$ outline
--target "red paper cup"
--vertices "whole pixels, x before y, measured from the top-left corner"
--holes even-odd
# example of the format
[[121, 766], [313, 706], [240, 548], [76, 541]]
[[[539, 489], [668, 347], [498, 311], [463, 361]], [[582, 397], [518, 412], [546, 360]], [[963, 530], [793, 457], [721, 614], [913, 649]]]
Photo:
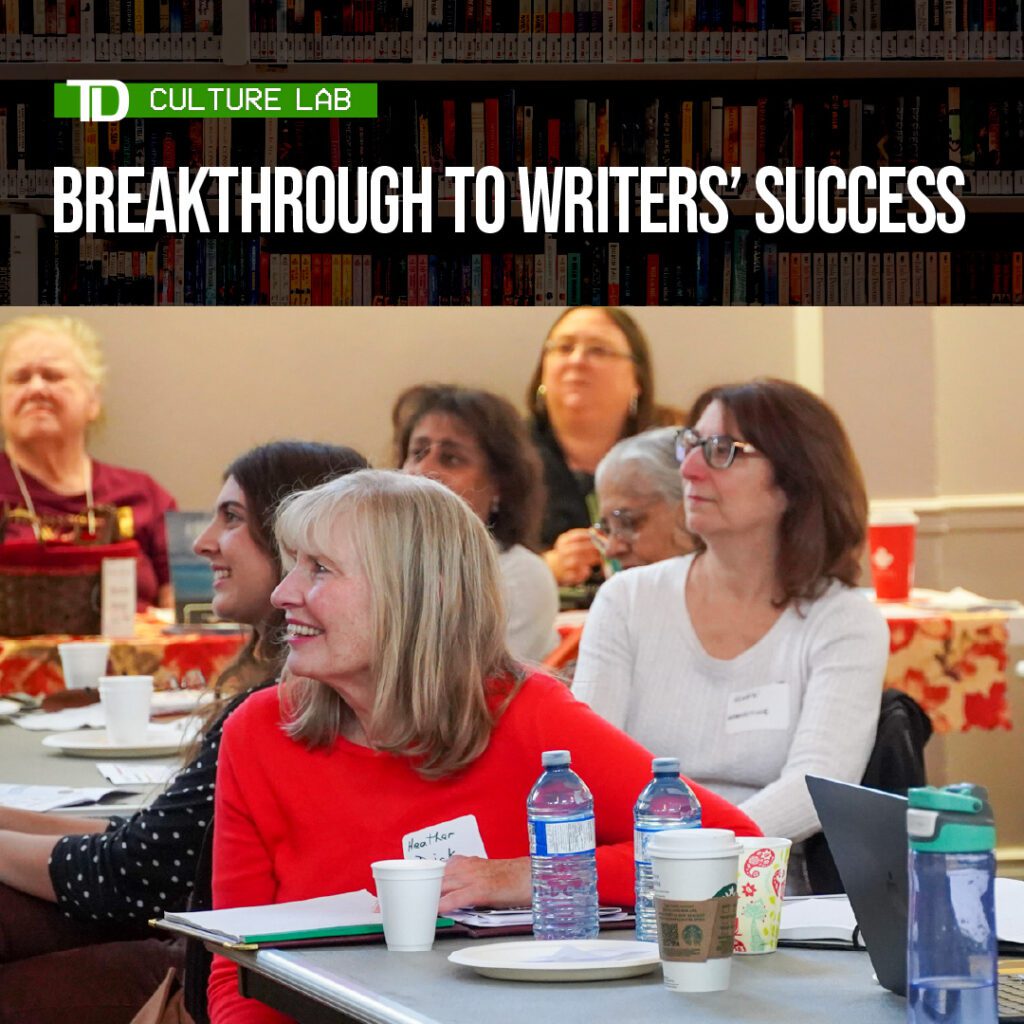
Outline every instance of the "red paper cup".
[[914, 581], [915, 546], [918, 518], [911, 510], [895, 510], [883, 513], [872, 513], [868, 529], [871, 573], [877, 599], [883, 601], [903, 601], [909, 598]]

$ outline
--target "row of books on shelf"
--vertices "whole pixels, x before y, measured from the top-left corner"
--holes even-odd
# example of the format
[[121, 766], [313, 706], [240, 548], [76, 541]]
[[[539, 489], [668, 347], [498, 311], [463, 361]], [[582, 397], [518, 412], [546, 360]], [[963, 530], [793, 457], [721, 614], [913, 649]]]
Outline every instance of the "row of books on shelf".
[[215, 61], [221, 59], [221, 0], [0, 0], [0, 60], [11, 62], [134, 62]]
[[30, 223], [37, 218], [21, 216], [0, 224], [0, 302], [25, 302], [35, 280], [33, 304], [316, 305], [496, 305], [635, 304], [890, 305], [1024, 303], [1024, 251], [985, 249], [863, 251], [796, 248], [741, 227], [720, 236], [699, 235], [678, 239], [670, 250], [658, 251], [619, 241], [565, 241], [546, 235], [535, 252], [360, 253], [279, 251], [255, 236], [173, 236], [160, 239], [151, 248], [128, 248], [114, 239], [55, 236]]
[[1019, 59], [1023, 56], [1021, 0], [541, 0], [359, 0], [341, 5], [324, 0], [250, 0], [250, 60], [276, 62], [307, 61], [427, 62], [612, 63], [695, 61], [942, 59], [946, 60]]
[[[382, 104], [377, 121], [326, 119], [127, 119], [116, 123], [53, 119], [24, 101], [0, 105], [0, 195], [21, 198], [52, 195], [52, 167], [293, 166], [297, 167], [428, 166], [440, 174], [448, 166], [497, 166], [508, 172], [516, 188], [516, 169], [575, 164], [594, 170], [607, 166], [741, 167], [750, 191], [757, 167], [962, 165], [972, 194], [1018, 194], [1024, 190], [1024, 88], [1001, 88], [981, 83], [971, 86], [940, 86], [856, 95], [812, 89], [799, 96], [679, 98], [678, 91], [610, 98], [548, 96], [510, 89], [481, 99], [429, 98]], [[441, 177], [441, 198], [450, 197], [450, 180]]]

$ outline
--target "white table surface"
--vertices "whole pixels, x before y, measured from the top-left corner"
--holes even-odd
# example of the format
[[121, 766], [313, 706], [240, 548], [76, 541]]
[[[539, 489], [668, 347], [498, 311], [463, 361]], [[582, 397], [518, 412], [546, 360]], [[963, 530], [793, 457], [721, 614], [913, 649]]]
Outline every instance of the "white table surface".
[[[753, 1024], [895, 1024], [905, 1022], [906, 1002], [875, 984], [866, 952], [784, 949], [770, 955], [736, 957], [729, 991], [697, 995], [672, 993], [664, 987], [660, 969], [644, 977], [593, 983], [538, 983], [501, 981], [478, 976], [472, 969], [448, 963], [447, 954], [467, 944], [467, 939], [439, 939], [431, 953], [392, 954], [382, 944], [329, 949], [273, 950], [229, 955], [252, 973], [246, 984], [270, 1002], [300, 993], [310, 1000], [305, 1009], [292, 1003], [283, 1006], [303, 1024], [358, 1021], [364, 1024], [536, 1024], [543, 1021], [591, 1024], [746, 1022]], [[626, 933], [611, 933], [606, 938], [622, 938]], [[484, 945], [486, 940], [475, 940], [474, 949]]]

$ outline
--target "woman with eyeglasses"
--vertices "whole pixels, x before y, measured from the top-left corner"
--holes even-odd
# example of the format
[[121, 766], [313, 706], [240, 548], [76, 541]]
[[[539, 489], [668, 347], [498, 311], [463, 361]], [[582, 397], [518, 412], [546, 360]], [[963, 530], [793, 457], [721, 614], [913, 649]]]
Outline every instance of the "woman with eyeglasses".
[[611, 572], [643, 565], [688, 553], [694, 546], [685, 526], [682, 483], [676, 456], [677, 428], [665, 427], [644, 432], [618, 442], [600, 462], [594, 475], [600, 519], [592, 529], [592, 539]]
[[573, 691], [606, 718], [660, 754], [679, 756], [684, 773], [740, 805], [767, 834], [802, 839], [820, 828], [803, 779], [808, 772], [859, 783], [874, 742], [889, 636], [883, 617], [855, 588], [866, 530], [867, 499], [860, 469], [839, 419], [825, 403], [799, 385], [764, 378], [744, 384], [710, 389], [700, 396], [678, 442], [687, 529], [698, 539], [695, 553], [617, 575], [601, 588], [587, 619]]
[[644, 333], [628, 314], [616, 307], [575, 307], [563, 314], [550, 329], [528, 390], [527, 403], [533, 412], [531, 427], [534, 442], [543, 461], [547, 500], [541, 534], [547, 562], [560, 586], [584, 584], [601, 563], [588, 531], [593, 518], [588, 499], [592, 504], [596, 466], [618, 440], [658, 424], [672, 422], [671, 413], [655, 406], [652, 359]]

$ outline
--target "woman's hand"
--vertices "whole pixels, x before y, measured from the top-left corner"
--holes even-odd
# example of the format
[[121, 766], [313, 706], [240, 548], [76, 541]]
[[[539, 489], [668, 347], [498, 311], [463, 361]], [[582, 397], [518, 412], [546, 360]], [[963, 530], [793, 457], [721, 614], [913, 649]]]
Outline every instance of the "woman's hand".
[[560, 586], [574, 586], [585, 582], [594, 568], [600, 565], [600, 555], [592, 541], [588, 530], [579, 528], [569, 530], [558, 536], [552, 549], [544, 553], [544, 558]]
[[532, 898], [529, 857], [493, 860], [484, 858], [455, 855], [447, 863], [443, 879], [439, 913], [444, 914], [462, 907], [475, 906], [507, 907], [514, 906], [529, 906]]

